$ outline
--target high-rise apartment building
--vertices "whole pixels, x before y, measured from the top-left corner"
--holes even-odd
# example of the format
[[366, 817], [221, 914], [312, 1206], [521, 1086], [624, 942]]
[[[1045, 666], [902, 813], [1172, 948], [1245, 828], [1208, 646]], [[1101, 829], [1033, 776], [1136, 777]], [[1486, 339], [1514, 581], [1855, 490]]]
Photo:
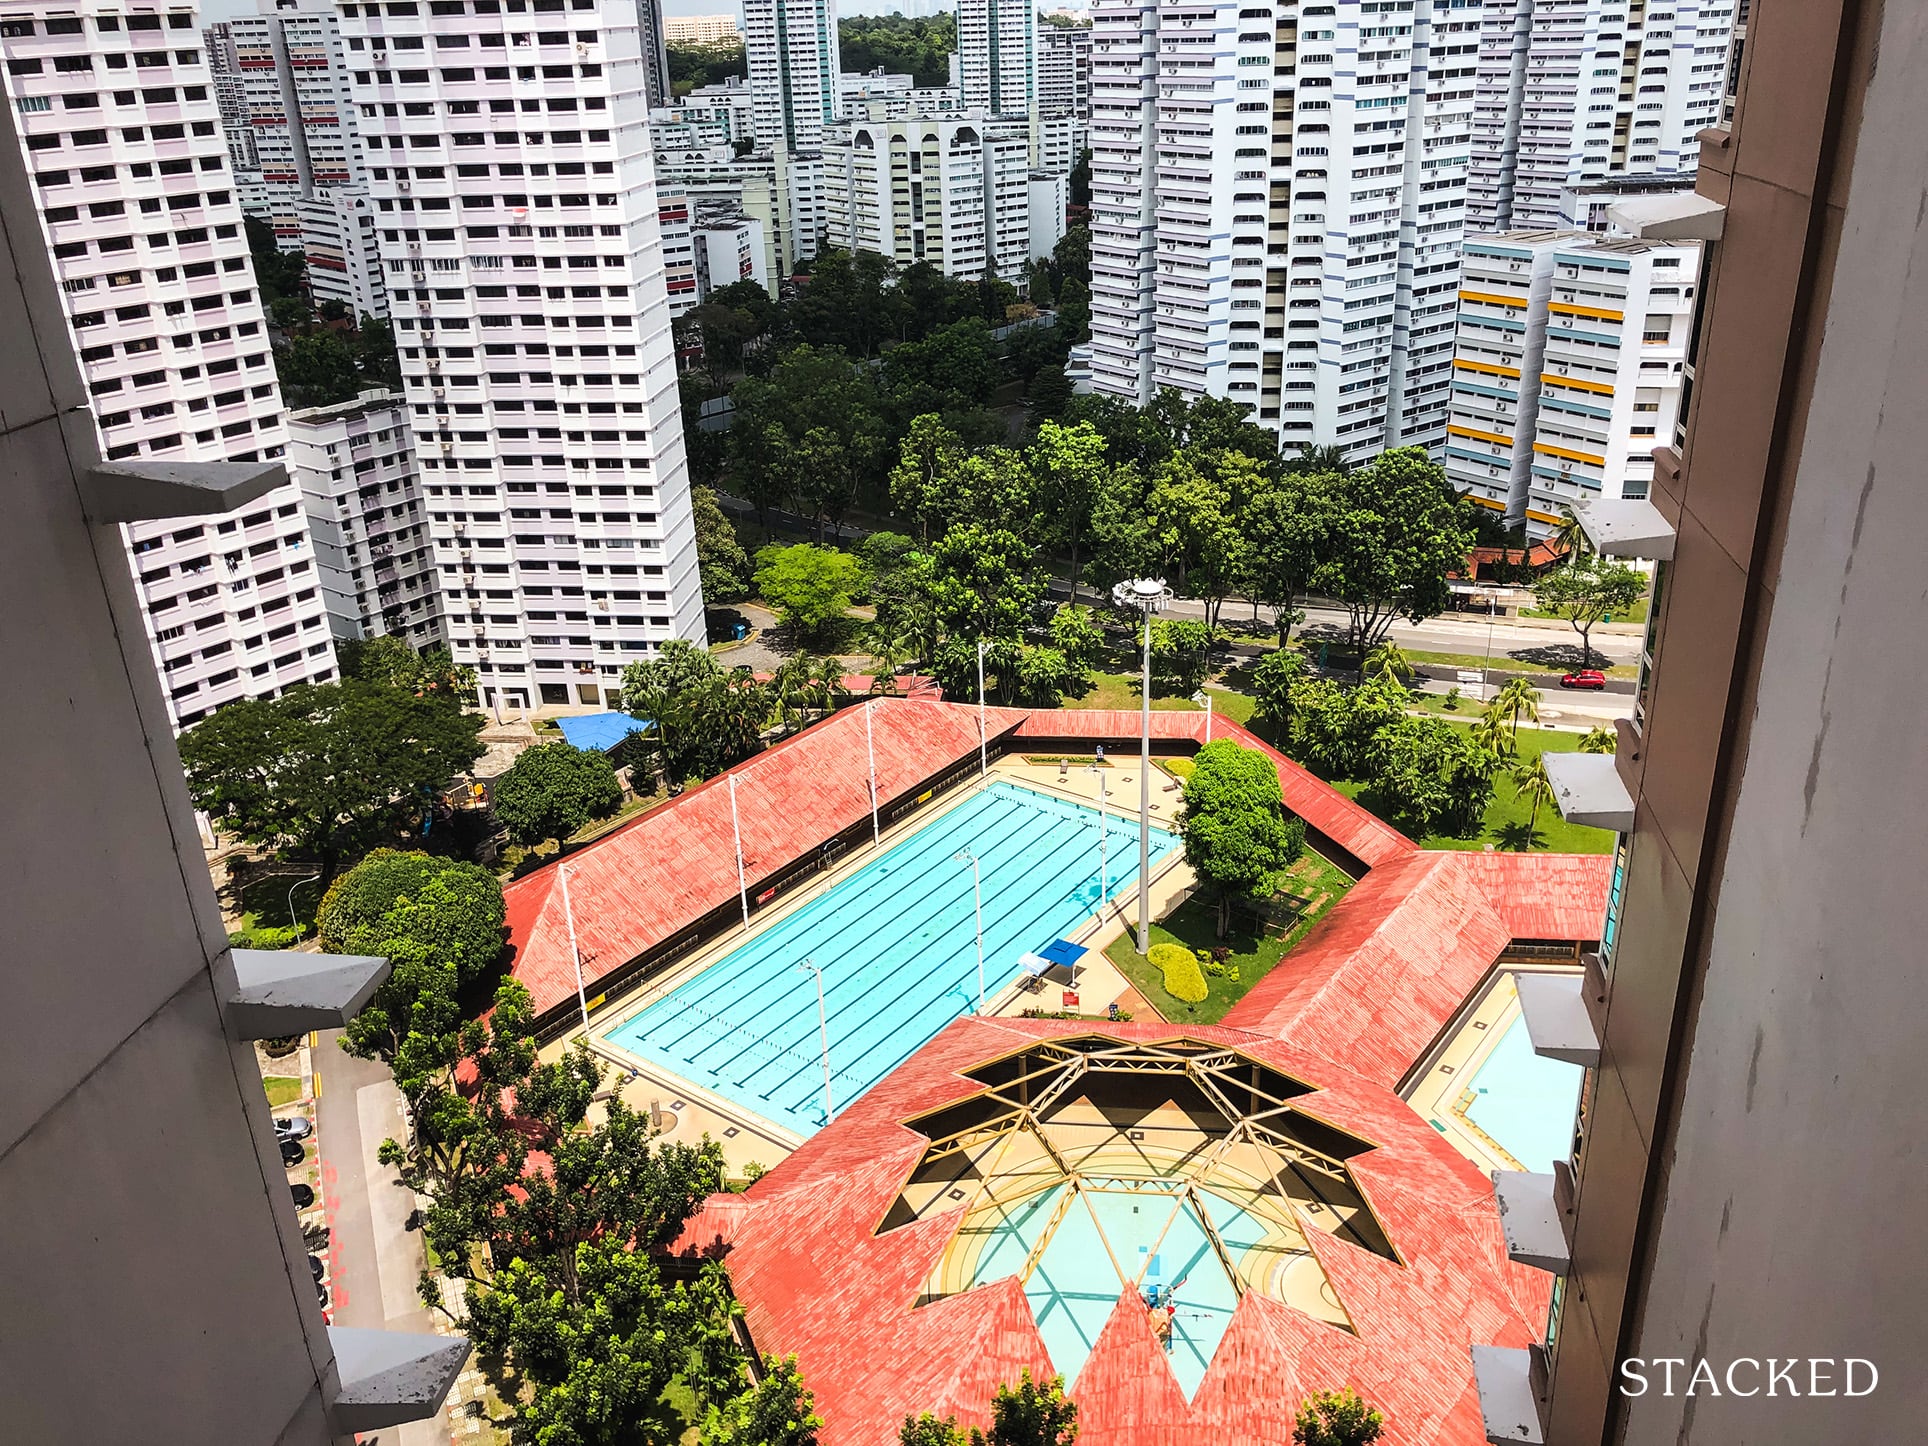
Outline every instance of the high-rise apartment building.
[[1420, 0], [1389, 10], [1375, 0], [1343, 0], [1274, 11], [1236, 3], [1166, 6], [1100, 1], [1093, 9], [1092, 118], [1093, 389], [1144, 402], [1161, 386], [1243, 402], [1290, 447], [1333, 444], [1360, 458], [1392, 445], [1437, 445], [1444, 437], [1479, 17], [1473, 0]]
[[387, 319], [390, 310], [377, 242], [374, 207], [366, 185], [333, 187], [298, 199], [295, 209], [301, 227], [310, 294], [318, 305], [333, 300], [345, 306], [351, 319]]
[[1486, 0], [1481, 19], [1478, 86], [1468, 204], [1468, 230], [1482, 232], [1557, 229], [1562, 191], [1580, 183], [1620, 175], [1691, 176], [1697, 163], [1699, 130], [1720, 120], [1735, 0]]
[[667, 35], [661, 0], [635, 0], [636, 6], [645, 95], [651, 107], [669, 106], [674, 102], [669, 73], [666, 49]]
[[259, 168], [253, 130], [248, 118], [244, 76], [241, 71], [231, 23], [222, 22], [205, 26], [202, 33], [220, 122], [229, 148], [230, 164], [238, 170]]
[[958, 0], [956, 61], [961, 103], [964, 109], [995, 116], [1033, 118], [1038, 109], [1038, 28], [1034, 0]]
[[[32, 203], [50, 248], [105, 454], [111, 460], [255, 461], [282, 457], [288, 440], [284, 412], [195, 14], [190, 8], [141, 10], [90, 2], [61, 17], [17, 0], [0, 4], [0, 52], [6, 60], [5, 84], [34, 181]], [[223, 703], [336, 676], [319, 571], [297, 488], [284, 484], [235, 515], [130, 524], [124, 534], [173, 722], [186, 727]]]
[[823, 154], [825, 230], [831, 245], [844, 249], [873, 251], [906, 266], [924, 260], [952, 277], [979, 279], [992, 267], [1003, 280], [1020, 281], [1031, 258], [1029, 141], [1023, 120], [998, 121], [981, 116], [842, 122], [826, 130]]
[[705, 636], [648, 132], [645, 58], [633, 3], [599, 0], [514, 28], [499, 11], [446, 1], [427, 11], [349, 2], [340, 9], [410, 413], [455, 659], [476, 666], [484, 696], [512, 706], [604, 701], [627, 663], [647, 658], [663, 640]]
[[1037, 28], [1037, 102], [1040, 113], [1069, 115], [1087, 122], [1090, 116], [1092, 31], [1089, 25], [1075, 26], [1044, 24]]
[[744, 7], [744, 36], [749, 82], [753, 95], [753, 131], [759, 149], [814, 153], [821, 148], [824, 126], [838, 119], [841, 68], [835, 0], [746, 0]]
[[269, 193], [269, 219], [282, 250], [305, 250], [298, 201], [329, 189], [364, 182], [338, 17], [332, 0], [260, 0], [259, 12], [230, 22], [258, 164]]
[[1928, 177], [1919, 95], [1925, 59], [1919, 10], [1850, 0], [1755, 0], [1733, 126], [1703, 132], [1696, 195], [1631, 198], [1612, 209], [1618, 226], [1648, 242], [1706, 242], [1683, 423], [1657, 448], [1652, 496], [1584, 505], [1580, 519], [1602, 551], [1654, 561], [1655, 585], [1634, 706], [1613, 754], [1548, 760], [1564, 815], [1618, 831], [1614, 880], [1601, 938], [1580, 988], [1526, 1024], [1538, 1048], [1588, 1065], [1572, 1158], [1516, 1199], [1518, 1234], [1560, 1278], [1545, 1351], [1477, 1353], [1488, 1438], [1564, 1446], [1872, 1441], [1919, 1438], [1922, 1394], [1912, 1343], [1923, 1335], [1928, 1267], [1913, 1241], [1928, 1165], [1914, 1146], [1919, 1048], [1928, 1019], [1909, 953], [1918, 934], [1919, 820], [1928, 769], [1913, 736], [1923, 664], [1918, 543], [1928, 522], [1918, 463], [1928, 432], [1921, 400], [1924, 239], [1916, 220]]
[[326, 588], [332, 624], [337, 637], [400, 636], [418, 650], [447, 645], [443, 600], [406, 404], [400, 395], [373, 389], [353, 401], [291, 413], [289, 420], [291, 475], [303, 493], [317, 552], [332, 562], [331, 573], [346, 582], [346, 588]]
[[1454, 486], [1539, 537], [1555, 529], [1571, 506], [1589, 498], [1645, 498], [1651, 489], [1654, 447], [1672, 435], [1683, 388], [1685, 351], [1698, 279], [1699, 246], [1559, 233], [1524, 232], [1466, 239], [1451, 399], [1443, 461]]
[[742, 40], [734, 15], [709, 15], [705, 16], [669, 16], [664, 19], [664, 30], [667, 41], [678, 44], [708, 45]]

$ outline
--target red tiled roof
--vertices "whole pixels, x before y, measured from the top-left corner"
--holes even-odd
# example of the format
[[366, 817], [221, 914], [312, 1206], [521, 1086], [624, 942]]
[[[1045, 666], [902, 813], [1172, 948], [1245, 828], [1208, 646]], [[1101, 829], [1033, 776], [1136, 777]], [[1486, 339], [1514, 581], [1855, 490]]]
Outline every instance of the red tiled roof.
[[[1352, 1383], [1387, 1414], [1386, 1441], [1394, 1446], [1474, 1446], [1482, 1432], [1471, 1399], [1470, 1344], [1525, 1345], [1538, 1338], [1551, 1278], [1507, 1261], [1489, 1181], [1389, 1090], [1286, 1042], [1219, 1026], [1184, 1029], [1184, 1034], [1234, 1046], [1319, 1087], [1306, 1107], [1376, 1146], [1348, 1162], [1401, 1256], [1397, 1263], [1312, 1231], [1313, 1249], [1357, 1330], [1349, 1334], [1254, 1293], [1243, 1298], [1194, 1398], [1187, 1403], [1153, 1342], [1142, 1310], [1125, 1303], [1110, 1318], [1070, 1390], [1079, 1407], [1083, 1446], [1274, 1446], [1301, 1399], [1317, 1390]], [[926, 1141], [898, 1121], [979, 1089], [957, 1071], [1037, 1038], [1090, 1031], [1080, 1021], [958, 1020], [743, 1196], [715, 1202], [684, 1235], [685, 1248], [727, 1238], [731, 1280], [760, 1350], [796, 1354], [823, 1416], [825, 1446], [889, 1446], [905, 1415], [928, 1409], [983, 1426], [991, 1394], [1025, 1368], [1048, 1375], [1049, 1357], [1014, 1276], [913, 1311], [912, 1301], [957, 1226], [957, 1212], [874, 1234]], [[1135, 1023], [1105, 1029], [1128, 1039], [1170, 1038], [1172, 1026]]]
[[[1371, 868], [1415, 850], [1417, 845], [1391, 826], [1304, 769], [1245, 727], [1216, 714], [1210, 719], [1213, 740], [1227, 739], [1268, 754], [1278, 768], [1284, 802], [1292, 811]], [[1058, 709], [1033, 711], [1016, 732], [1019, 737], [1068, 738], [1136, 738], [1141, 730], [1141, 714], [1135, 710]], [[1203, 740], [1208, 716], [1202, 712], [1157, 710], [1150, 713], [1153, 738]]]
[[[737, 874], [728, 782], [725, 775], [692, 789], [568, 858], [570, 898], [585, 979], [592, 982], [736, 897]], [[864, 709], [849, 707], [734, 768], [747, 874], [751, 886], [868, 815]], [[866, 706], [872, 711], [879, 798], [887, 801], [978, 747], [978, 719], [973, 706], [882, 697]], [[529, 988], [538, 1014], [574, 996], [576, 985], [556, 865], [511, 883], [505, 890], [513, 975]], [[993, 739], [1024, 716], [1016, 710], [990, 709], [986, 721]]]
[[1492, 853], [1466, 853], [1460, 857], [1476, 878], [1479, 891], [1498, 910], [1513, 939], [1591, 940], [1599, 937], [1608, 902], [1613, 870], [1611, 855], [1534, 854], [1496, 851]]
[[1312, 1049], [1388, 1087], [1397, 1083], [1494, 964], [1513, 936], [1460, 854], [1418, 852], [1371, 870], [1284, 959], [1233, 1007], [1224, 1022]]

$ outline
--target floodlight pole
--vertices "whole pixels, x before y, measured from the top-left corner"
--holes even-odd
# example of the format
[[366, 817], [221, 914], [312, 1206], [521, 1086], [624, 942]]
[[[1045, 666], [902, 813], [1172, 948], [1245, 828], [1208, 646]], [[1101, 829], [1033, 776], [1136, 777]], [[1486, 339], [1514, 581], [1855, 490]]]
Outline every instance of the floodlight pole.
[[968, 850], [963, 850], [954, 855], [954, 862], [970, 862], [973, 873], [977, 966], [977, 1013], [982, 1015], [984, 1011], [984, 938], [983, 934], [980, 860], [976, 854]]
[[872, 704], [866, 704], [864, 711], [866, 730], [866, 741], [871, 809], [873, 821], [873, 845], [880, 845], [880, 826], [878, 808], [878, 795], [875, 764], [872, 718]]
[[827, 1023], [821, 968], [810, 958], [795, 966], [800, 970], [808, 969], [815, 976], [820, 1028], [820, 1044], [824, 1077], [824, 1092], [827, 1124], [834, 1115], [830, 1058], [828, 1048]]
[[747, 900], [747, 887], [736, 790], [737, 779], [733, 772], [727, 775], [728, 780], [735, 852], [743, 926], [747, 930], [750, 922]]
[[977, 644], [977, 666], [978, 716], [980, 736], [980, 776], [988, 775], [988, 758], [985, 707], [985, 657], [988, 643], [980, 638]]
[[1139, 579], [1119, 583], [1114, 587], [1113, 598], [1118, 605], [1139, 608], [1144, 616], [1141, 698], [1141, 782], [1138, 893], [1137, 953], [1142, 956], [1149, 953], [1149, 858], [1151, 675], [1152, 617], [1172, 595], [1162, 579]]
[[559, 878], [569, 942], [583, 1027], [587, 1033], [589, 1024], [584, 981], [569, 892], [569, 865], [559, 864]]

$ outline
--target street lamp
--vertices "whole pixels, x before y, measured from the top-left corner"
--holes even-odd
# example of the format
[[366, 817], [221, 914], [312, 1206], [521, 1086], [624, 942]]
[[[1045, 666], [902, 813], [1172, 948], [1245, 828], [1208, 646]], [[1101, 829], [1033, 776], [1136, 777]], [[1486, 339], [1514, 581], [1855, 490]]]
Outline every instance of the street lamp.
[[292, 883], [288, 892], [287, 904], [292, 926], [299, 929], [299, 922], [294, 910], [293, 895], [300, 883], [314, 881], [320, 877], [320, 871], [316, 873], [298, 878]]
[[977, 1012], [981, 1015], [984, 1011], [984, 958], [980, 859], [970, 850], [962, 850], [954, 855], [954, 862], [970, 862], [972, 866], [976, 928], [977, 976]]
[[1137, 579], [1118, 583], [1113, 590], [1113, 599], [1118, 606], [1138, 608], [1144, 615], [1142, 687], [1140, 836], [1139, 851], [1137, 952], [1141, 957], [1149, 953], [1149, 867], [1151, 628], [1152, 617], [1174, 596], [1162, 579]]
[[569, 865], [561, 863], [558, 867], [558, 875], [574, 972], [580, 1012], [585, 1033], [588, 1031], [589, 1021], [586, 999], [586, 992], [569, 891]]
[[809, 971], [815, 976], [820, 1030], [820, 1044], [824, 1077], [824, 1092], [827, 1124], [834, 1115], [830, 1059], [828, 1048], [827, 1024], [821, 968], [813, 959], [807, 959], [795, 966], [800, 971]]
[[1108, 816], [1106, 805], [1108, 800], [1104, 767], [1094, 762], [1088, 769], [1097, 776], [1099, 795], [1100, 871], [1101, 894], [1098, 904], [1098, 916], [1102, 923], [1108, 898]]

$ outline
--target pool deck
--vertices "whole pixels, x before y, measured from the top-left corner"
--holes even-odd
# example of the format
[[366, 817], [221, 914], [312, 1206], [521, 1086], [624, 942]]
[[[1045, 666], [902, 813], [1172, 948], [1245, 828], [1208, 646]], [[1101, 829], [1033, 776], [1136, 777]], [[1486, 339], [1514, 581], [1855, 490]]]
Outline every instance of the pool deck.
[[[612, 1043], [606, 1035], [649, 1005], [836, 886], [892, 846], [968, 800], [989, 783], [1004, 780], [1046, 794], [1097, 807], [1100, 787], [1095, 769], [1027, 764], [1017, 755], [995, 761], [986, 779], [954, 790], [883, 831], [880, 844], [852, 850], [832, 869], [752, 916], [751, 928], [723, 935], [661, 977], [592, 1016], [587, 1042], [610, 1073], [609, 1083], [631, 1108], [665, 1110], [665, 1138], [694, 1143], [706, 1134], [723, 1145], [727, 1170], [738, 1176], [750, 1162], [771, 1168], [801, 1145], [805, 1138]], [[1091, 949], [1079, 971], [1078, 1012], [1101, 1018], [1113, 1001], [1140, 1019], [1154, 1018], [1127, 980], [1103, 957], [1103, 947], [1131, 927], [1136, 917], [1136, 889], [1114, 895], [1104, 920], [1093, 916], [1068, 936]], [[1115, 818], [1136, 819], [1140, 761], [1113, 757], [1104, 770], [1105, 809]], [[1038, 993], [1011, 984], [987, 1002], [987, 1016], [1018, 1016], [1026, 1009], [1062, 1009], [1063, 971], [1058, 970]], [[1193, 880], [1180, 855], [1160, 867], [1155, 862], [1150, 895], [1153, 919], [1169, 909]], [[1153, 764], [1151, 812], [1152, 823], [1172, 831], [1182, 801], [1174, 780]], [[543, 1060], [555, 1059], [585, 1035], [580, 1026], [542, 1050]]]
[[1524, 1166], [1469, 1118], [1464, 1105], [1465, 1092], [1520, 1012], [1514, 975], [1524, 972], [1577, 973], [1569, 969], [1536, 970], [1528, 966], [1511, 966], [1497, 973], [1418, 1080], [1405, 1092], [1408, 1103], [1460, 1152], [1486, 1172], [1520, 1170]]

